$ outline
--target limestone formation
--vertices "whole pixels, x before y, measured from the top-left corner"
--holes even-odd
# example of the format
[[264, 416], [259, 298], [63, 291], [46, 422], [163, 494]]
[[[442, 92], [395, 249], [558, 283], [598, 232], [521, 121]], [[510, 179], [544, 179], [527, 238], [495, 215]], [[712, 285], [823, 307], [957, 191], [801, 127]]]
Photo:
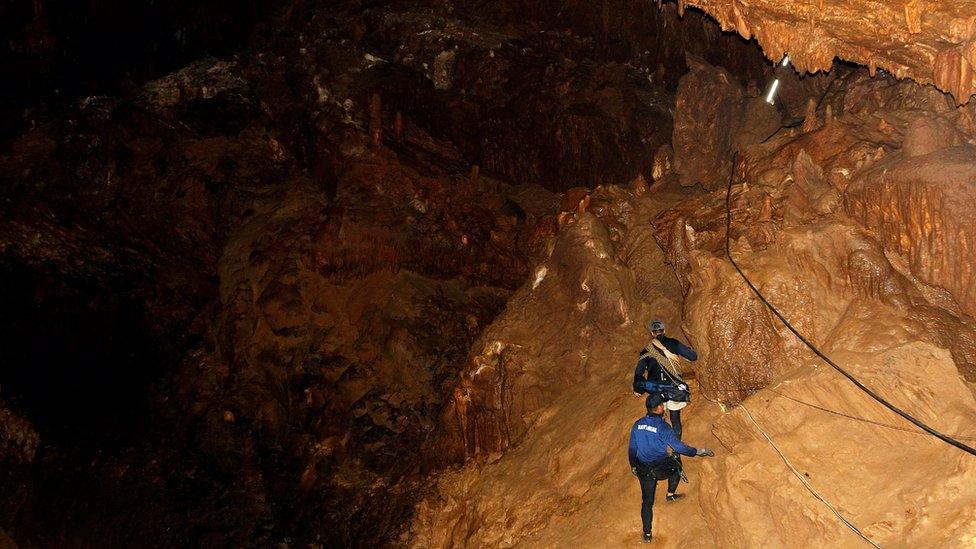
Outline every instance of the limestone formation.
[[[976, 444], [976, 100], [976, 3], [911, 0], [899, 3], [706, 0], [672, 2], [575, 0], [272, 2], [55, 2], [37, 0], [2, 8], [0, 118], [0, 546], [205, 547], [621, 547], [639, 541], [638, 490], [625, 458], [628, 426], [646, 411], [630, 382], [652, 318], [698, 350], [699, 360], [674, 364], [692, 390], [682, 435], [689, 444], [715, 449], [714, 459], [686, 459], [686, 499], [655, 509], [655, 543], [663, 547], [855, 546], [859, 541], [838, 514], [880, 546], [971, 547], [976, 539], [976, 461], [897, 417], [821, 360], [776, 317], [773, 307], [815, 346], [893, 404], [968, 445]], [[766, 301], [750, 289], [728, 254]]]

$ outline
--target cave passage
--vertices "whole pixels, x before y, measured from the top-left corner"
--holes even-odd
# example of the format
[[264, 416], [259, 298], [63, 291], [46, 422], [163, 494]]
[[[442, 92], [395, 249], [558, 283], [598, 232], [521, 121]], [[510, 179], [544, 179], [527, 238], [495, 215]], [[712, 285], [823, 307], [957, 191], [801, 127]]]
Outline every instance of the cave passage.
[[[803, 456], [812, 484], [842, 475], [851, 493], [827, 493], [874, 539], [918, 544], [937, 527], [959, 539], [976, 532], [968, 518], [936, 514], [914, 487], [907, 446], [930, 461], [929, 480], [962, 508], [976, 507], [976, 470], [936, 458], [902, 431], [875, 437], [868, 422], [837, 443], [841, 455], [887, 456], [854, 475], [808, 433], [834, 433], [840, 416], [873, 417], [873, 406], [811, 362], [740, 282], [724, 254], [726, 242], [749, 276], [804, 333], [895, 402], [914, 402], [927, 423], [966, 436], [976, 391], [976, 280], [973, 276], [976, 107], [959, 99], [974, 83], [976, 38], [941, 4], [916, 14], [917, 3], [883, 22], [885, 47], [905, 54], [864, 59], [880, 42], [837, 17], [864, 0], [804, 9], [802, 31], [792, 3], [681, 2], [558, 0], [349, 0], [154, 2], [31, 0], [0, 6], [0, 196], [0, 542], [29, 547], [480, 547], [623, 546], [638, 541], [635, 490], [620, 443], [642, 408], [628, 381], [652, 317], [697, 348], [699, 361], [681, 365], [697, 392], [682, 423], [690, 442], [717, 450], [708, 467], [690, 459], [687, 499], [655, 513], [662, 546], [844, 545], [848, 540], [794, 484], [730, 405], [746, 401], [785, 454]], [[792, 406], [799, 401], [839, 408], [832, 418]], [[933, 28], [953, 28], [944, 50], [934, 51]], [[726, 197], [735, 223], [725, 226]], [[899, 479], [882, 485], [889, 466]]]

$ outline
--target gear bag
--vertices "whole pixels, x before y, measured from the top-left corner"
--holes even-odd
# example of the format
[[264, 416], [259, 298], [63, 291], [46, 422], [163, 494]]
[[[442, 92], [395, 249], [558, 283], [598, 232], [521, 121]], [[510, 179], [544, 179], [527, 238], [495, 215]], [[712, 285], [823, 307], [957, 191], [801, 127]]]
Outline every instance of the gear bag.
[[677, 356], [670, 352], [657, 338], [651, 340], [650, 344], [647, 348], [654, 348], [665, 360], [667, 364], [661, 363], [662, 370], [675, 386], [663, 392], [663, 394], [667, 399], [666, 408], [671, 411], [681, 410], [690, 402], [691, 398], [690, 391], [676, 388], [679, 384], [687, 386], [684, 380], [680, 376], [676, 367], [677, 361]]
[[670, 457], [651, 463], [645, 463], [641, 462], [638, 466], [638, 475], [645, 479], [652, 478], [656, 480], [667, 480], [676, 474], [680, 473], [682, 468], [680, 463], [676, 457], [670, 455]]

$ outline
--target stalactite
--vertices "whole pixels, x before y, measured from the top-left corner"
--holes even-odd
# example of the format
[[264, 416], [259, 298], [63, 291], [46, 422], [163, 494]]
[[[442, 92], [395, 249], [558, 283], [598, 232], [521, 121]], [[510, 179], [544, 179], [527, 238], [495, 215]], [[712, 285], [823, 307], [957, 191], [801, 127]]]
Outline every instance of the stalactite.
[[404, 125], [402, 113], [400, 111], [396, 111], [394, 119], [394, 138], [398, 143], [402, 143], [404, 139]]
[[924, 10], [923, 0], [908, 0], [904, 6], [906, 25], [909, 34], [917, 34], [921, 32], [921, 21]]
[[746, 18], [741, 12], [737, 2], [733, 4], [733, 12], [735, 23], [735, 29], [741, 36], [747, 40], [751, 38], [752, 34]]
[[380, 147], [382, 144], [382, 106], [381, 97], [379, 92], [374, 92], [371, 97], [369, 105], [369, 127], [371, 143], [374, 147]]

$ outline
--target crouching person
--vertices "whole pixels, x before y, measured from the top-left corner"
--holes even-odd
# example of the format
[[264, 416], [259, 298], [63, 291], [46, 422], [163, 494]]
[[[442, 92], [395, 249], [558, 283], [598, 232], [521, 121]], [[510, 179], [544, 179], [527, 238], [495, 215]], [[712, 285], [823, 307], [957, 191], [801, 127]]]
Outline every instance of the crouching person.
[[660, 394], [651, 393], [646, 400], [647, 415], [637, 420], [631, 430], [628, 454], [632, 472], [639, 479], [642, 496], [641, 517], [643, 529], [643, 540], [650, 543], [652, 536], [652, 512], [657, 482], [665, 479], [668, 483], [667, 501], [674, 501], [684, 496], [676, 492], [682, 474], [680, 462], [675, 455], [669, 455], [668, 448], [672, 449], [674, 453], [689, 456], [715, 456], [712, 451], [704, 448], [697, 449], [683, 443], [672, 428], [663, 420], [664, 402]]

